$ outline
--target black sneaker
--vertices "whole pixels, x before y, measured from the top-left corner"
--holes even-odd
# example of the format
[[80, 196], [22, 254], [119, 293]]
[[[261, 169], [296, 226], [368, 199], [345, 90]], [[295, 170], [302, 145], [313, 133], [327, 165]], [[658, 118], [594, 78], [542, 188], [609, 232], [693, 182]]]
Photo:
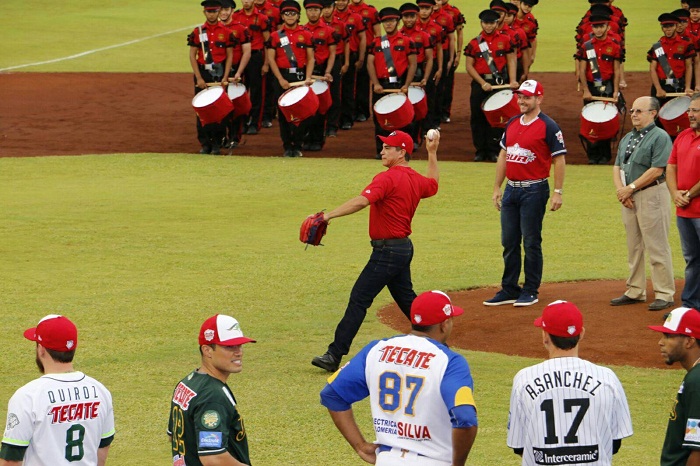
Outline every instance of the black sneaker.
[[286, 157], [294, 157], [294, 151], [290, 149], [289, 150], [285, 150], [283, 156]]
[[302, 157], [303, 155], [303, 153], [299, 150], [294, 150], [293, 153], [294, 155], [292, 156], [297, 157]]
[[213, 145], [211, 150], [210, 154], [215, 155], [220, 155], [221, 148], [219, 147], [221, 146]]
[[327, 137], [337, 137], [337, 130], [335, 129], [329, 129], [326, 134]]
[[207, 145], [203, 145], [200, 150], [199, 153], [202, 154], [209, 154], [211, 151], [211, 147]]
[[509, 295], [503, 290], [500, 290], [494, 297], [488, 300], [484, 301], [483, 300], [483, 304], [487, 306], [497, 306], [516, 303], [518, 297]]
[[247, 128], [246, 133], [248, 135], [257, 135], [258, 133], [258, 129], [253, 125], [252, 125]]
[[328, 352], [327, 352], [321, 356], [314, 357], [311, 363], [315, 366], [323, 369], [329, 372], [335, 372], [339, 369], [340, 360]]
[[367, 121], [368, 117], [362, 114], [358, 114], [355, 119], [355, 121], [359, 122], [363, 122]]
[[263, 120], [262, 123], [262, 127], [265, 128], [271, 128], [273, 125], [271, 120]]
[[346, 122], [341, 125], [340, 129], [344, 130], [348, 130], [352, 129], [352, 123], [348, 123]]

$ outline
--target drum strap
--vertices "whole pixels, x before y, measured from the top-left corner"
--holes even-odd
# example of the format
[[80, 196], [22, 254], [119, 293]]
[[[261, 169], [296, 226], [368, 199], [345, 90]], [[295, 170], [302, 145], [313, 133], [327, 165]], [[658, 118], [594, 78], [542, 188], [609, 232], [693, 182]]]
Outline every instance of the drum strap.
[[586, 51], [586, 58], [591, 70], [592, 75], [594, 80], [594, 85], [598, 87], [603, 87], [603, 81], [598, 62], [597, 54], [591, 40], [585, 42], [584, 46]]
[[386, 65], [387, 70], [389, 75], [389, 83], [399, 83], [399, 78], [397, 74], [393, 58], [391, 54], [391, 45], [389, 40], [386, 35], [382, 35], [380, 44], [384, 57]]
[[213, 60], [209, 44], [208, 35], [206, 31], [206, 27], [204, 30], [200, 25], [199, 28], [199, 36], [203, 57], [207, 66], [205, 68], [210, 71], [212, 70]]
[[297, 71], [298, 66], [296, 57], [292, 49], [291, 44], [288, 37], [283, 29], [280, 29], [279, 32], [280, 39], [280, 43], [285, 53], [290, 64], [290, 68], [289, 71], [293, 73]]
[[503, 78], [500, 73], [496, 66], [487, 42], [483, 38], [481, 34], [478, 34], [477, 40], [479, 45], [480, 53], [481, 57], [485, 60], [491, 72], [495, 79], [497, 84], [503, 84]]
[[656, 59], [660, 65], [664, 72], [666, 76], [666, 84], [677, 88], [679, 83], [677, 78], [675, 76], [668, 60], [668, 58], [660, 42], [656, 42], [652, 47]]
[[636, 148], [648, 132], [657, 126], [651, 125], [646, 128], [640, 132], [635, 135], [633, 134], [628, 142], [625, 150], [625, 154], [623, 163], [628, 163], [629, 159], [634, 152]]

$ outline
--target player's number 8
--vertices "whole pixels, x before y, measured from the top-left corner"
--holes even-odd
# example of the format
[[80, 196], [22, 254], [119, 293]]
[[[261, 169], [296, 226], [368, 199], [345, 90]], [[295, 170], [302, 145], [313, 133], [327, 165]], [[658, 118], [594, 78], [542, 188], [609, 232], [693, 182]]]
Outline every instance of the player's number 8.
[[[81, 424], [76, 424], [67, 429], [66, 436], [65, 459], [70, 462], [82, 460], [84, 454], [84, 448], [83, 444], [85, 433], [85, 429]], [[77, 437], [73, 434], [77, 432]], [[77, 452], [73, 450], [77, 447]]]
[[[379, 405], [385, 411], [390, 412], [394, 412], [401, 406], [403, 383], [402, 378], [398, 373], [386, 371], [381, 374], [379, 378]], [[414, 408], [415, 402], [423, 386], [424, 378], [410, 375], [406, 375], [405, 380], [405, 389], [409, 391], [408, 401], [404, 409], [404, 414], [414, 416]]]

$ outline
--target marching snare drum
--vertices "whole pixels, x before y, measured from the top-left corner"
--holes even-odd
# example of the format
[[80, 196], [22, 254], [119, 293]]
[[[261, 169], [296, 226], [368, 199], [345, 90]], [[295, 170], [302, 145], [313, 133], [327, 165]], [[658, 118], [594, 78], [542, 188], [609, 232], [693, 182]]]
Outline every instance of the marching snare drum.
[[665, 104], [660, 110], [658, 115], [659, 121], [668, 134], [672, 137], [676, 136], [681, 132], [690, 126], [689, 118], [687, 112], [691, 102], [691, 98], [687, 96], [681, 96], [672, 99]]
[[402, 93], [392, 93], [384, 96], [375, 103], [373, 108], [378, 122], [383, 129], [391, 131], [397, 129], [403, 128], [412, 122], [414, 118], [414, 109], [408, 97]]
[[611, 102], [595, 101], [585, 105], [582, 110], [581, 115], [581, 124], [580, 135], [592, 143], [602, 140], [611, 139], [616, 136], [620, 128], [619, 113], [616, 104]]
[[235, 118], [248, 114], [252, 107], [250, 97], [245, 85], [241, 83], [229, 83], [227, 91], [228, 95], [233, 104], [234, 109], [232, 116]]
[[278, 102], [279, 109], [284, 115], [286, 120], [290, 123], [297, 125], [314, 115], [317, 111], [319, 107], [319, 100], [317, 96], [309, 86], [302, 85], [302, 86], [291, 88], [286, 91], [279, 97]]
[[482, 110], [491, 127], [504, 128], [507, 122], [513, 117], [520, 113], [520, 109], [517, 100], [517, 96], [512, 90], [506, 89], [497, 92], [489, 96], [482, 104]]
[[199, 117], [202, 125], [214, 123], [220, 123], [234, 108], [232, 102], [224, 92], [222, 87], [217, 86], [206, 89], [196, 94], [192, 100], [192, 106]]
[[314, 92], [317, 96], [319, 101], [318, 113], [325, 115], [331, 106], [332, 100], [329, 86], [327, 82], [318, 80], [314, 81], [311, 87]]
[[408, 97], [411, 102], [413, 106], [414, 112], [414, 121], [418, 121], [422, 120], [427, 116], [428, 108], [427, 97], [425, 92], [423, 88], [416, 86], [410, 86], [408, 89]]

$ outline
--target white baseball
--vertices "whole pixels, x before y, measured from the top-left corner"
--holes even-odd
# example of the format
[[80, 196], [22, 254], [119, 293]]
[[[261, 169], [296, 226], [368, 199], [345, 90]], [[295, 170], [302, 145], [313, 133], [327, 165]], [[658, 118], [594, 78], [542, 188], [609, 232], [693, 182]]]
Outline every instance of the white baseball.
[[430, 129], [427, 133], [427, 139], [431, 141], [435, 139], [435, 138], [439, 136], [439, 131], [435, 129]]

